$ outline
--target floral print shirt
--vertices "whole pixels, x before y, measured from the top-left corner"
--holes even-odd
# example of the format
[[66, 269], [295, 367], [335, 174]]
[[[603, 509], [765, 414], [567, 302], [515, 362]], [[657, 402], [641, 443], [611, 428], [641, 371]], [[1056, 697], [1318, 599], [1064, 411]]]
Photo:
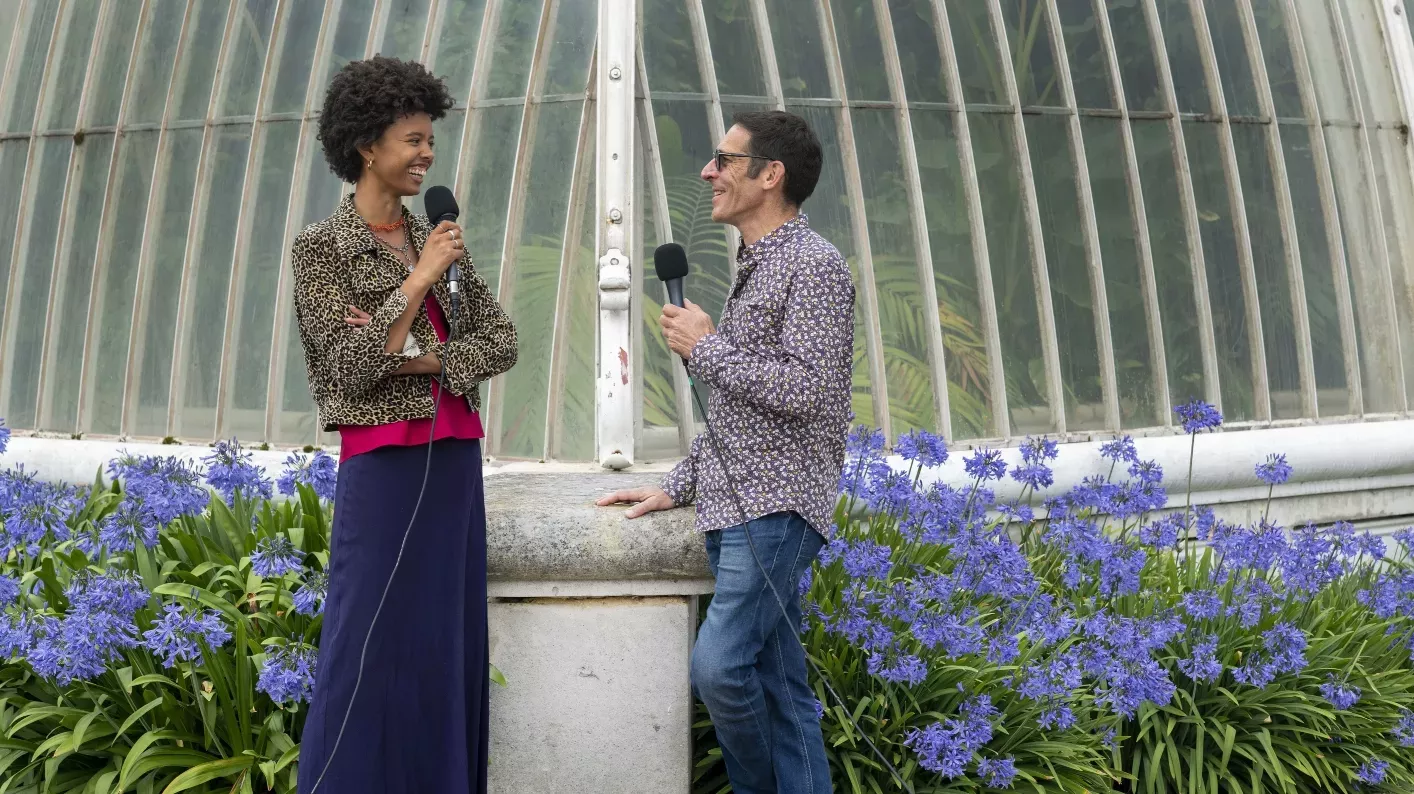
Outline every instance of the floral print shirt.
[[688, 456], [664, 478], [663, 488], [678, 506], [696, 503], [696, 529], [703, 532], [735, 526], [775, 512], [796, 511], [817, 531], [829, 538], [850, 419], [855, 289], [848, 264], [835, 247], [810, 228], [806, 215], [798, 215], [753, 244], [739, 249], [737, 276], [715, 333], [702, 337], [690, 354], [689, 371], [695, 380], [711, 388], [707, 412], [717, 444], [705, 433], [694, 439]]

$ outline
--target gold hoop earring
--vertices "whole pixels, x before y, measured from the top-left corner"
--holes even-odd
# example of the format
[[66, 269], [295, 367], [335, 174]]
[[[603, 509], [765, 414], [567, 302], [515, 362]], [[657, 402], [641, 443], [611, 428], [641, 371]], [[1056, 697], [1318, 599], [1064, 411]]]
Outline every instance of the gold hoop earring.
[[374, 164], [374, 160], [370, 158], [367, 162], [368, 169], [372, 168]]

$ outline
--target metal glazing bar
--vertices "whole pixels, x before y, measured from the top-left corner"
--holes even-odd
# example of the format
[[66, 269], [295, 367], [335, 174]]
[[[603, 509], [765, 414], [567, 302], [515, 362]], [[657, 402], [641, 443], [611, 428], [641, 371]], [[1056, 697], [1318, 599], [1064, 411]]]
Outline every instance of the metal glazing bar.
[[[1070, 66], [1058, 9], [1055, 0], [1047, 0], [1046, 5], [1057, 76], [1063, 102], [1069, 112], [1067, 116], [1068, 137], [1075, 167], [1079, 217], [1088, 267], [1100, 369], [1106, 428], [1117, 432], [1121, 426], [1116, 367], [1107, 293], [1092, 184]], [[1151, 356], [1154, 360], [1156, 394], [1168, 394], [1162, 344], [1154, 345], [1152, 326], [1157, 323], [1159, 306], [1156, 294], [1145, 289], [1146, 311], [1151, 325]], [[1148, 246], [1145, 225], [1136, 228], [1146, 242], [1139, 247], [1141, 276], [1152, 286], [1152, 253]], [[1127, 174], [1137, 182], [1137, 168]], [[1127, 124], [1120, 122], [1121, 127], [1128, 133]], [[1133, 161], [1126, 161], [1126, 166], [1133, 166]]]
[[[967, 205], [984, 343], [989, 367], [989, 400], [996, 436], [1007, 439], [1011, 434], [1004, 361], [1001, 351], [999, 325], [981, 195], [967, 112], [957, 112], [955, 116], [957, 143], [964, 195]], [[952, 37], [945, 0], [932, 0], [934, 30], [943, 64], [948, 96], [959, 107], [963, 106], [964, 98], [955, 46]]]
[[[498, 302], [507, 313], [514, 315], [515, 279], [518, 261], [517, 250], [524, 223], [532, 163], [534, 158], [540, 106], [536, 99], [543, 89], [550, 53], [554, 40], [555, 17], [560, 0], [544, 0], [528, 81], [515, 160], [513, 164], [499, 273]], [[506, 376], [491, 379], [486, 406], [482, 407], [486, 420], [486, 450], [488, 455], [495, 456], [501, 451], [502, 445]]]
[[78, 430], [82, 433], [90, 429], [92, 417], [90, 413], [96, 384], [93, 377], [101, 323], [98, 319], [102, 312], [104, 287], [114, 236], [112, 212], [116, 209], [117, 199], [115, 194], [118, 172], [124, 151], [124, 124], [127, 119], [134, 87], [133, 76], [140, 53], [140, 45], [150, 21], [152, 0], [143, 0], [127, 65], [122, 98], [119, 103], [114, 136], [113, 151], [109, 164], [103, 207], [90, 290], [80, 387], [78, 413], [79, 417]]
[[898, 105], [894, 112], [902, 158], [904, 184], [912, 229], [921, 297], [923, 301], [935, 408], [938, 419], [937, 427], [945, 439], [953, 438], [946, 359], [934, 264], [922, 188], [922, 182], [911, 118], [891, 13], [887, 0], [874, 0], [874, 11], [881, 40], [885, 71], [892, 100]]
[[[700, 75], [707, 92], [709, 130], [715, 143], [724, 138], [727, 127], [719, 89], [702, 0], [684, 0], [687, 6]], [[724, 226], [723, 233], [726, 240], [729, 268], [734, 279], [740, 239], [731, 226]], [[647, 83], [645, 78], [644, 84], [646, 89]]]
[[1330, 257], [1348, 393], [1348, 414], [1357, 416], [1364, 413], [1363, 382], [1361, 375], [1353, 305], [1345, 249], [1341, 243], [1342, 231], [1330, 157], [1323, 129], [1320, 124], [1321, 113], [1315, 90], [1314, 79], [1294, 0], [1284, 0], [1283, 4], [1287, 35], [1289, 39], [1295, 74], [1305, 115], [1316, 122], [1310, 129], [1313, 158], [1321, 200]]
[[595, 248], [598, 259], [598, 350], [596, 358], [596, 458], [604, 468], [624, 469], [635, 462], [635, 413], [642, 400], [635, 401], [638, 379], [635, 359], [630, 353], [637, 335], [633, 326], [632, 289], [636, 269], [627, 257], [636, 239], [633, 189], [637, 170], [634, 131], [637, 40], [635, 2], [628, 0], [600, 0], [597, 21], [598, 58], [594, 75], [596, 103], [596, 227]]
[[1219, 145], [1223, 159], [1243, 287], [1253, 382], [1254, 413], [1257, 420], [1271, 420], [1271, 401], [1265, 347], [1253, 252], [1240, 173], [1215, 49], [1208, 23], [1203, 0], [1189, 0], [1199, 50], [1214, 115], [1218, 120]]
[[[646, 279], [643, 266], [630, 268], [628, 295], [635, 296], [629, 300], [627, 328], [635, 329], [629, 338], [628, 359], [637, 372], [644, 372], [644, 301], [640, 298], [644, 293]], [[631, 435], [635, 450], [650, 449], [644, 446], [644, 400], [645, 390], [644, 377], [636, 376], [631, 379]], [[647, 227], [646, 223], [633, 226], [635, 232], [627, 240], [629, 261], [637, 263], [646, 261], [644, 233]], [[629, 187], [634, 207], [645, 206], [645, 167], [633, 168]], [[642, 129], [652, 122], [640, 113], [635, 117], [634, 140], [637, 147], [644, 147], [645, 134]], [[678, 435], [678, 454], [685, 455], [689, 448], [682, 443], [683, 430], [679, 422]], [[602, 216], [598, 221], [603, 224]]]
[[179, 66], [187, 49], [191, 46], [192, 20], [195, 15], [195, 3], [188, 0], [173, 60], [162, 117], [163, 125], [158, 133], [156, 161], [153, 171], [134, 288], [133, 319], [128, 345], [121, 427], [124, 434], [131, 434], [139, 405], [140, 363], [147, 341], [147, 305], [146, 296], [158, 245], [157, 234], [166, 207], [162, 198], [172, 160], [168, 144], [171, 131], [169, 127], [176, 101]]
[[[255, 219], [256, 193], [260, 180], [252, 177], [263, 158], [268, 122], [252, 122], [251, 140], [244, 173], [246, 174], [236, 226], [236, 236], [233, 249], [233, 263], [228, 287], [220, 373], [218, 377], [215, 424], [215, 431], [218, 436], [224, 435], [225, 416], [235, 372], [240, 334], [241, 316], [245, 297], [242, 287]], [[255, 106], [257, 117], [267, 108], [274, 66], [279, 58], [279, 50], [286, 14], [290, 7], [290, 0], [277, 0], [265, 54]]]
[[[893, 432], [879, 310], [879, 303], [854, 131], [849, 107], [840, 107], [838, 111], [839, 141], [851, 221], [855, 238], [864, 315], [865, 342], [868, 353], [876, 425], [888, 440], [893, 438]], [[816, 0], [820, 21], [822, 42], [833, 94], [842, 98], [848, 97], [832, 12], [829, 0]]]
[[381, 51], [385, 45], [385, 38], [391, 12], [392, 4], [385, 0], [375, 0], [375, 5], [371, 16], [372, 20], [365, 49], [365, 57], [369, 57]]
[[431, 0], [427, 13], [427, 21], [422, 42], [419, 49], [419, 62], [430, 67], [435, 61], [439, 39], [439, 33], [442, 27], [446, 7], [441, 0]]
[[16, 356], [13, 346], [20, 305], [20, 272], [28, 255], [29, 227], [32, 218], [35, 194], [39, 188], [39, 181], [35, 172], [39, 146], [34, 138], [57, 71], [51, 68], [65, 26], [63, 22], [69, 0], [61, 0], [50, 32], [44, 71], [30, 124], [31, 142], [27, 150], [24, 177], [20, 187], [21, 203], [15, 220], [16, 226], [4, 303], [0, 305], [0, 416], [7, 414], [9, 409], [10, 381]]
[[[563, 234], [556, 300], [553, 319], [546, 414], [543, 448], [547, 459], [561, 458], [565, 430], [561, 417], [561, 406], [565, 399], [565, 374], [569, 357], [570, 322], [569, 318], [574, 274], [580, 255], [581, 232], [588, 199], [586, 187], [593, 163], [591, 144], [594, 115], [593, 101], [586, 98], [582, 107], [569, 188], [569, 201]], [[590, 74], [594, 72], [592, 56]]]
[[1016, 109], [1012, 117], [1025, 226], [1030, 243], [1033, 278], [1037, 295], [1037, 303], [1043, 362], [1047, 383], [1046, 396], [1054, 432], [1066, 433], [1066, 421], [1057, 334], [1045, 246], [1027, 133], [1020, 107], [1012, 50], [999, 0], [988, 0], [993, 32], [1000, 49], [1003, 82], [1008, 102]]
[[[1279, 124], [1266, 124], [1266, 138], [1269, 160], [1272, 170], [1287, 267], [1300, 382], [1300, 394], [1303, 416], [1318, 417], [1313, 349], [1297, 226]], [[1259, 106], [1264, 117], [1275, 119], [1276, 115], [1273, 95], [1254, 14], [1250, 0], [1238, 0], [1235, 4], [1242, 22], [1243, 34], [1256, 87]], [[1358, 389], [1354, 383], [1349, 388]]]
[[[1407, 411], [1409, 406], [1401, 336], [1398, 325], [1397, 295], [1393, 278], [1393, 264], [1390, 259], [1384, 213], [1380, 210], [1381, 200], [1377, 194], [1373, 199], [1374, 211], [1370, 220], [1378, 234], [1378, 244], [1370, 246], [1381, 277], [1378, 293], [1384, 296], [1389, 323], [1384, 328], [1370, 331], [1385, 335], [1394, 349], [1393, 374], [1398, 385], [1395, 391], [1400, 411]], [[1356, 141], [1366, 182], [1374, 193], [1376, 182], [1373, 154], [1375, 144], [1367, 122], [1364, 105], [1356, 75], [1357, 64], [1348, 37], [1341, 0], [1330, 0], [1327, 8], [1345, 78], [1346, 89], [1350, 97], [1357, 128]], [[1406, 31], [1394, 31], [1400, 33], [1400, 41], [1411, 41]]]
[[[18, 75], [18, 61], [22, 57], [24, 36], [28, 30], [28, 21], [24, 16], [27, 10], [33, 16], [37, 3], [28, 3], [26, 7], [22, 7], [16, 14], [16, 25], [9, 35], [11, 40], [3, 72], [0, 72], [0, 130], [6, 129], [11, 109], [11, 102], [18, 80], [2, 78], [6, 75]], [[34, 132], [27, 128], [23, 134], [27, 138]]]
[[[1214, 325], [1197, 204], [1183, 125], [1179, 112], [1175, 85], [1159, 15], [1155, 0], [1143, 0], [1142, 4], [1147, 23], [1173, 148], [1173, 156], [1195, 300], [1206, 401], [1220, 408], [1222, 404]], [[1097, 13], [1118, 100], [1123, 108], [1127, 106], [1120, 75], [1119, 61], [1113, 35], [1103, 3], [1097, 3]], [[1131, 188], [1140, 230], [1144, 239], [1148, 240], [1146, 211], [1138, 173], [1131, 126], [1128, 122], [1124, 126], [1126, 157], [1136, 163], [1131, 171], [1134, 181]], [[1158, 405], [1159, 423], [1165, 426], [1172, 425], [1173, 414], [1168, 410], [1171, 394]]]
[[[187, 332], [191, 325], [197, 280], [195, 270], [204, 240], [210, 194], [215, 187], [210, 187], [215, 166], [217, 139], [216, 128], [208, 123], [216, 114], [223, 94], [221, 77], [229, 72], [234, 50], [231, 44], [236, 29], [238, 4], [232, 3], [228, 10], [217, 59], [218, 69], [214, 75], [209, 98], [202, 147], [198, 158], [196, 188], [189, 222], [180, 284], [172, 355], [170, 363], [168, 409], [165, 435], [175, 437], [178, 431], [179, 413], [185, 406], [187, 375], [190, 369], [187, 357], [192, 334]], [[242, 179], [249, 181], [249, 174], [244, 172]]]
[[[57, 337], [59, 296], [72, 286], [60, 275], [69, 256], [74, 232], [78, 225], [73, 218], [77, 189], [81, 182], [81, 164], [85, 153], [76, 146], [70, 157], [61, 210], [57, 242], [52, 265], [45, 322], [46, 327], [41, 342], [40, 364], [37, 387], [36, 426], [40, 428], [54, 427], [56, 418], [51, 415], [45, 397], [57, 353], [54, 341]], [[114, 0], [102, 0], [81, 88], [75, 125], [81, 129], [93, 91], [96, 66], [108, 27], [108, 16]], [[76, 423], [77, 416], [67, 418]], [[68, 322], [73, 322], [74, 318], [64, 318]]]
[[751, 12], [757, 34], [757, 43], [766, 82], [768, 95], [778, 110], [784, 110], [783, 91], [778, 64], [771, 34], [771, 25], [764, 0], [749, 0]]
[[[644, 155], [647, 166], [644, 176], [655, 217], [656, 246], [674, 241], [665, 177], [652, 104], [652, 96], [643, 54], [640, 50], [637, 57], [639, 73], [639, 127], [644, 145]], [[675, 403], [679, 419], [677, 427], [680, 453], [685, 455], [689, 452], [692, 439], [696, 433], [694, 407], [688, 374], [684, 367], [672, 366]], [[638, 269], [643, 271], [646, 283], [646, 261], [640, 259], [641, 265]], [[644, 333], [642, 325], [635, 325], [640, 334]], [[640, 307], [638, 322], [643, 323]], [[635, 298], [643, 293], [637, 291]]]
[[[267, 379], [265, 434], [267, 440], [275, 439], [283, 402], [282, 395], [293, 304], [291, 267], [283, 266], [279, 269], [279, 282], [276, 293], [277, 306], [271, 338], [270, 363]], [[310, 128], [318, 123], [306, 113], [297, 141], [283, 240], [292, 242], [303, 226], [304, 206], [314, 149]], [[325, 6], [308, 78], [304, 105], [307, 112], [319, 101], [323, 91], [321, 83], [323, 72], [322, 66], [330, 56], [335, 33], [333, 27], [343, 0], [325, 0]], [[316, 443], [322, 433], [316, 420]]]
[[493, 58], [492, 50], [500, 18], [501, 0], [486, 0], [478, 40], [471, 81], [468, 87], [467, 110], [463, 119], [463, 129], [455, 172], [454, 191], [460, 193], [473, 173], [484, 113], [478, 103], [486, 97]]

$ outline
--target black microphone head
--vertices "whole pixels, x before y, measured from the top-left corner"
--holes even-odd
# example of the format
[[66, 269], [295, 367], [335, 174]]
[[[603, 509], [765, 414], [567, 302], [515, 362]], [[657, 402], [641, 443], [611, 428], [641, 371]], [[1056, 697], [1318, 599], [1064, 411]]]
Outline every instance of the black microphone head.
[[444, 186], [439, 185], [428, 188], [424, 197], [424, 204], [427, 216], [434, 226], [444, 221], [449, 220], [455, 221], [459, 215], [459, 208], [456, 200], [451, 190]]
[[667, 243], [657, 247], [654, 252], [654, 260], [657, 277], [663, 282], [686, 277], [689, 271], [689, 267], [685, 251], [681, 245], [674, 243]]

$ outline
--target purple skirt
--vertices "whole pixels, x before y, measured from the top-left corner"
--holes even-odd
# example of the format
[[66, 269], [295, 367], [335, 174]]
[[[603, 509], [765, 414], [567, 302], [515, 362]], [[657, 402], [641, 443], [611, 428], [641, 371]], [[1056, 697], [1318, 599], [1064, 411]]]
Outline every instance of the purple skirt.
[[299, 793], [314, 794], [318, 778], [318, 794], [483, 794], [487, 789], [488, 685], [485, 512], [480, 441], [448, 439], [433, 443], [428, 484], [385, 603], [373, 629], [352, 709], [348, 707], [359, 677], [360, 654], [416, 503], [426, 464], [428, 446], [382, 448], [351, 458], [339, 468], [331, 543], [329, 591], [324, 614], [314, 697], [305, 723], [299, 761]]

